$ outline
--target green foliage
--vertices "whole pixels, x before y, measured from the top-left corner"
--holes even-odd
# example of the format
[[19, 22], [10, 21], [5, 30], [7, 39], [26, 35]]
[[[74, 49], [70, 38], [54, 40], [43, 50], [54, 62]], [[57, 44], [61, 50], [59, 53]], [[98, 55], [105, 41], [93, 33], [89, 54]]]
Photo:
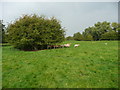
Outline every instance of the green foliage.
[[53, 17], [49, 19], [44, 17], [45, 16], [29, 15], [24, 15], [24, 16], [20, 18], [16, 21], [8, 26], [7, 30], [8, 32], [8, 41], [17, 48], [20, 49], [28, 49], [33, 50], [46, 48], [48, 44], [49, 45], [59, 43], [63, 41], [64, 39], [64, 31], [60, 24], [60, 23], [57, 19]]
[[117, 32], [118, 30], [116, 29], [120, 28], [120, 24], [119, 24], [115, 22], [114, 21], [111, 25], [114, 31]]
[[5, 37], [6, 39], [5, 34], [5, 25], [4, 25], [2, 20], [0, 20], [0, 43], [5, 43], [6, 42]]
[[88, 41], [92, 41], [93, 40], [93, 36], [90, 34], [88, 33], [84, 35], [84, 39], [82, 40]]
[[66, 36], [66, 40], [73, 40], [73, 37], [72, 36], [68, 36], [67, 38]]
[[2, 43], [2, 24], [0, 19], [0, 43]]
[[108, 32], [112, 30], [111, 25], [110, 27], [110, 22], [103, 21], [105, 22], [98, 22], [95, 24], [94, 25], [96, 29], [97, 27], [97, 29], [100, 33], [100, 35], [105, 34], [103, 33]]
[[83, 40], [83, 37], [81, 33], [79, 32], [75, 33], [73, 36], [74, 40], [79, 41]]
[[109, 31], [111, 32], [107, 32], [103, 34], [102, 33], [101, 40], [118, 40], [118, 33], [114, 31]]
[[100, 37], [100, 33], [98, 29], [97, 31], [97, 28], [93, 27], [88, 27], [88, 29], [87, 27], [83, 33], [84, 33], [84, 36], [87, 35], [87, 34], [92, 36], [92, 39], [96, 41], [97, 39], [98, 41]]
[[[118, 36], [117, 38], [118, 34], [118, 33], [120, 29], [120, 24], [119, 24], [115, 22], [112, 23], [112, 24], [109, 22], [103, 21], [105, 22], [98, 22], [95, 24], [94, 25], [94, 26], [86, 28], [84, 32], [82, 33], [87, 34], [88, 34], [92, 35], [93, 39], [93, 40], [97, 41], [95, 40], [102, 40], [100, 39], [104, 40], [102, 39], [107, 40], [118, 40]], [[111, 39], [110, 37], [111, 35]], [[113, 32], [114, 31], [116, 32]]]

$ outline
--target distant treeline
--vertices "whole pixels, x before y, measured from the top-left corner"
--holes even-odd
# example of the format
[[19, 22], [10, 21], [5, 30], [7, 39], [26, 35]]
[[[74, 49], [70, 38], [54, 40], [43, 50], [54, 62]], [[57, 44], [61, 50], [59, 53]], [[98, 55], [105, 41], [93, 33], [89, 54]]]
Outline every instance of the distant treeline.
[[[69, 36], [65, 38], [65, 40], [69, 40], [84, 41], [91, 41], [106, 40], [119, 40], [120, 27], [120, 23], [114, 22], [110, 23], [110, 22], [105, 21], [103, 22], [98, 22], [92, 26], [85, 29], [82, 33], [78, 32], [73, 34], [73, 36]], [[8, 27], [4, 27], [6, 26], [4, 25], [2, 20], [0, 20], [0, 36], [3, 36], [1, 37], [0, 38], [0, 42], [4, 43], [7, 42], [8, 42], [7, 37], [8, 36], [6, 32]], [[59, 40], [63, 40], [64, 34], [63, 36], [63, 32], [60, 36], [62, 36], [62, 39], [58, 39], [58, 40], [56, 39], [58, 38], [54, 39], [58, 41]], [[21, 27], [24, 28], [24, 24], [22, 21]], [[60, 29], [60, 24], [58, 24], [59, 27], [58, 28]], [[16, 32], [17, 30], [19, 28], [16, 28]], [[43, 37], [45, 36], [43, 33]], [[38, 22], [37, 20], [36, 23]], [[26, 23], [28, 23], [27, 21]], [[22, 25], [23, 23], [23, 27]], [[48, 36], [50, 36], [49, 34]], [[12, 24], [11, 25], [12, 27]], [[46, 28], [46, 25], [45, 26]]]
[[105, 21], [103, 22], [98, 22], [93, 26], [86, 28], [81, 34], [80, 32], [74, 33], [73, 37], [71, 36], [66, 37], [66, 40], [70, 40], [83, 41], [90, 41], [94, 40], [92, 41], [105, 40], [118, 40], [119, 39], [118, 36], [119, 38], [120, 28], [120, 24], [115, 22], [110, 23], [110, 22]]

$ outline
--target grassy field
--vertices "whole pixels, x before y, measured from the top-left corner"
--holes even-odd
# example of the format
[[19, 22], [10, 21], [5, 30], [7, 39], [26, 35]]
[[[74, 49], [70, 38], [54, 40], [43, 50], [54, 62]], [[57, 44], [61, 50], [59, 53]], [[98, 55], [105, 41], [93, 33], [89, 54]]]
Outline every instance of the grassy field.
[[[15, 49], [11, 46], [3, 46], [2, 63], [3, 70], [2, 77], [3, 75], [3, 80], [2, 84], [3, 88], [118, 88], [118, 42], [116, 41], [115, 41], [68, 41], [63, 43], [72, 43], [71, 47], [69, 48], [63, 48], [46, 50], [36, 51], [20, 51]], [[75, 48], [74, 49], [73, 45], [79, 43], [80, 45], [79, 47]], [[109, 44], [105, 45], [106, 42]]]

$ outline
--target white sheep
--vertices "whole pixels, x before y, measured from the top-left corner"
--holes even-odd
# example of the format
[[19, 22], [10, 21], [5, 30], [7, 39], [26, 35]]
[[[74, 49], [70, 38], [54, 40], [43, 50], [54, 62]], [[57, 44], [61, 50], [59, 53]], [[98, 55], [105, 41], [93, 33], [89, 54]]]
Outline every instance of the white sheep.
[[64, 47], [70, 47], [71, 44], [64, 44]]
[[75, 48], [79, 46], [81, 44], [75, 44], [74, 46]]

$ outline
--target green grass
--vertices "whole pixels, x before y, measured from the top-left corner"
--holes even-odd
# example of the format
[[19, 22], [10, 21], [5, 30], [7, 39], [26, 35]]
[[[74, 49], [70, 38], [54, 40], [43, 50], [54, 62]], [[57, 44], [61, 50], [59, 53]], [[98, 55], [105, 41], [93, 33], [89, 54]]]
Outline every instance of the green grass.
[[[3, 46], [3, 56], [2, 61], [3, 73], [3, 82], [2, 84], [3, 88], [118, 88], [118, 42], [116, 41], [115, 41], [68, 41], [63, 43], [72, 43], [71, 47], [69, 48], [64, 48], [47, 50], [35, 51], [20, 51], [15, 49], [11, 46]], [[74, 49], [73, 45], [79, 43], [80, 45], [79, 47], [75, 48]], [[106, 42], [109, 44], [105, 45]]]

